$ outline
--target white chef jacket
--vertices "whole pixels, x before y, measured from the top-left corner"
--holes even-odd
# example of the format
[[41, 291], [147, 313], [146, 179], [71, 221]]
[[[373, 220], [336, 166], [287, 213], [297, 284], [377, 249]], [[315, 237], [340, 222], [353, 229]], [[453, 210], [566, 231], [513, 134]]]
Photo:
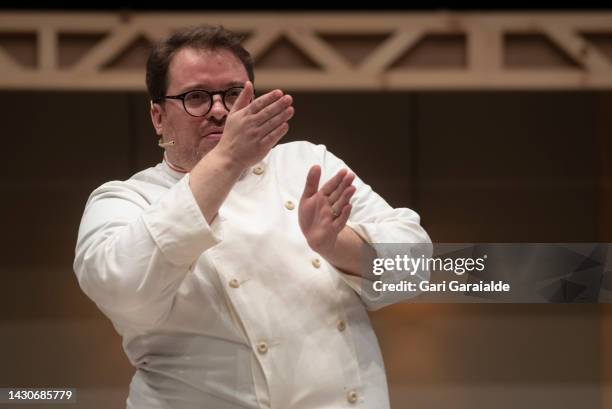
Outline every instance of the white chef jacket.
[[[126, 407], [135, 409], [250, 408], [298, 409], [389, 408], [389, 402], [383, 360], [365, 308], [374, 309], [394, 301], [362, 291], [363, 278], [340, 272], [309, 247], [298, 225], [298, 205], [308, 171], [313, 164], [322, 166], [322, 184], [346, 165], [322, 146], [300, 141], [276, 146], [261, 163], [245, 171], [230, 192], [210, 226], [203, 216], [188, 185], [189, 175], [172, 170], [165, 161], [124, 181], [107, 182], [94, 191], [88, 200], [79, 230], [74, 266], [81, 288], [112, 321], [123, 340], [123, 347], [136, 372], [131, 383]], [[357, 177], [348, 225], [369, 243], [430, 243], [415, 211], [404, 208], [393, 209]], [[387, 281], [403, 278], [388, 276]]]

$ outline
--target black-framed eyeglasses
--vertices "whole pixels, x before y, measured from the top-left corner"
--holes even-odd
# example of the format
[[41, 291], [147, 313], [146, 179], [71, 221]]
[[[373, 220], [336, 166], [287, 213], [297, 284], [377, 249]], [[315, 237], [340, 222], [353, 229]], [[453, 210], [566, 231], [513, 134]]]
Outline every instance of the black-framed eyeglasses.
[[225, 108], [230, 111], [244, 87], [233, 87], [228, 89], [219, 91], [210, 91], [197, 89], [188, 91], [184, 93], [172, 96], [167, 95], [153, 102], [159, 102], [163, 99], [172, 99], [181, 100], [185, 111], [190, 115], [196, 117], [201, 117], [206, 115], [211, 109], [214, 95], [221, 95], [222, 101]]

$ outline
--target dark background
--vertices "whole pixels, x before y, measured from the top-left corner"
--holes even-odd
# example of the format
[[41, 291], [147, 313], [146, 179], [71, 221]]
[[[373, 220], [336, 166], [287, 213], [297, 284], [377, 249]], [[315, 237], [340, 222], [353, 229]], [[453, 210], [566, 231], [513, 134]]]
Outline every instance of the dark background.
[[[296, 111], [287, 140], [305, 139], [327, 145], [394, 206], [408, 206], [417, 211], [434, 242], [593, 242], [609, 240], [604, 184], [612, 106], [609, 92], [384, 92], [294, 93]], [[0, 236], [2, 284], [0, 334], [0, 386], [70, 386], [79, 388], [81, 408], [118, 407], [124, 402], [132, 372], [113, 327], [80, 290], [71, 267], [79, 221], [89, 192], [107, 180], [124, 179], [162, 159], [148, 115], [148, 101], [145, 93], [69, 92], [0, 92], [5, 158], [0, 163], [2, 198], [0, 216], [6, 234]], [[539, 401], [542, 408], [601, 408], [603, 386], [607, 386], [609, 308], [601, 305], [428, 305], [400, 304], [371, 315], [383, 349], [394, 408], [423, 407], [429, 408], [526, 407]]]

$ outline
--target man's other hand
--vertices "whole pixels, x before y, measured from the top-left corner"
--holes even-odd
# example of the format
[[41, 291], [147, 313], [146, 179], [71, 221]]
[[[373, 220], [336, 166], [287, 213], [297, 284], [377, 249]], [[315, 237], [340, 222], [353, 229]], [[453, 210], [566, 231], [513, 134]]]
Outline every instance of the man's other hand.
[[341, 170], [319, 189], [319, 183], [321, 175], [321, 168], [316, 164], [309, 171], [299, 206], [299, 225], [310, 247], [324, 257], [333, 253], [335, 248], [339, 233], [343, 230], [349, 217], [351, 210], [350, 199], [357, 189], [351, 184], [356, 176], [345, 169]]

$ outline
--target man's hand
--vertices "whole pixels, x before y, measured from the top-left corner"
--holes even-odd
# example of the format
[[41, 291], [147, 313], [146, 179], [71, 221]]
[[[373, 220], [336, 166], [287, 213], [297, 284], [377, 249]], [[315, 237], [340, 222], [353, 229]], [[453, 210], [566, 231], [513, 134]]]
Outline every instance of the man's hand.
[[232, 108], [227, 117], [222, 138], [214, 149], [216, 155], [220, 155], [242, 170], [261, 161], [276, 144], [287, 132], [289, 128], [287, 121], [293, 116], [292, 97], [277, 89], [261, 96], [254, 100], [253, 84], [248, 80], [244, 88]]
[[320, 190], [318, 188], [322, 169], [318, 166], [313, 166], [308, 173], [303, 194], [300, 200], [299, 209], [299, 225], [310, 247], [324, 257], [332, 256], [340, 233], [345, 226], [351, 211], [350, 199], [357, 189], [352, 184], [355, 176], [344, 169], [340, 171], [326, 183]]
[[279, 90], [275, 90], [253, 100], [253, 86], [251, 82], [247, 81], [243, 90], [234, 104], [226, 119], [223, 135], [219, 142], [190, 172], [189, 186], [196, 200], [205, 219], [210, 223], [214, 220], [220, 207], [244, 169], [261, 161], [288, 130], [287, 122], [294, 114], [291, 96], [285, 95]]

